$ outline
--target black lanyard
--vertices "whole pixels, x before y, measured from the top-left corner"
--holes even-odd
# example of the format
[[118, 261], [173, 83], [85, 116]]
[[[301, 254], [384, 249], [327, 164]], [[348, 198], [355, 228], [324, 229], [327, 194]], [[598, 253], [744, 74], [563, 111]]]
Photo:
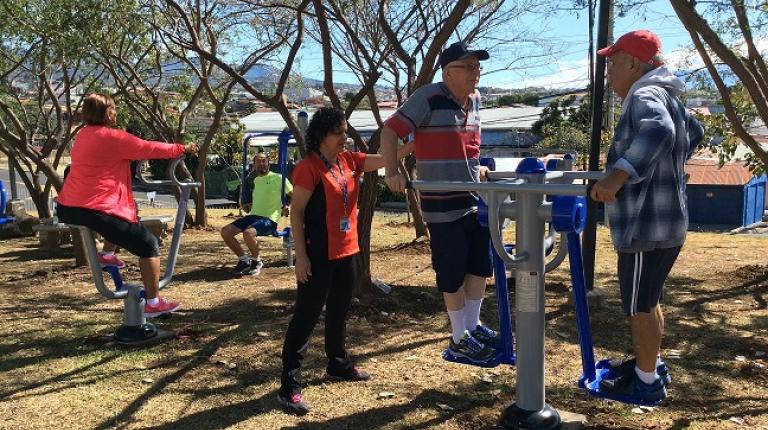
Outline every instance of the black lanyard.
[[343, 217], [346, 217], [348, 212], [348, 190], [347, 181], [344, 175], [344, 171], [337, 156], [336, 163], [339, 171], [340, 177], [337, 176], [333, 168], [333, 166], [325, 157], [322, 153], [318, 151], [319, 156], [341, 189], [343, 206], [344, 210]]

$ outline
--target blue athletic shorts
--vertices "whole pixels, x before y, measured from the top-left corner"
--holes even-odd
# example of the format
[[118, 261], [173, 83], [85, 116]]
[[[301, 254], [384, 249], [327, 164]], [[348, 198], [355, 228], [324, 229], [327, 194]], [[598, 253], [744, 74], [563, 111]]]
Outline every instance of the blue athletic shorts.
[[268, 218], [255, 215], [249, 215], [230, 223], [241, 231], [243, 231], [249, 228], [254, 228], [257, 232], [257, 236], [268, 236], [276, 234], [277, 223]]
[[430, 242], [432, 254], [432, 265], [435, 272], [438, 292], [455, 293], [462, 285], [467, 274], [483, 277], [489, 277], [492, 273], [489, 232], [487, 227], [483, 227], [479, 224], [476, 213], [470, 213], [455, 221], [444, 223], [428, 223], [427, 227], [430, 232]]

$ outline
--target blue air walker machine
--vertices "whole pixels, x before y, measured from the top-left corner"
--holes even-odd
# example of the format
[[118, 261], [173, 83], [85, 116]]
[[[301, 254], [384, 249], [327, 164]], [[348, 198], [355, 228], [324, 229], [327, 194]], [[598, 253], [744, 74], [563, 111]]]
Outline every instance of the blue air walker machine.
[[[251, 139], [261, 137], [277, 137], [278, 149], [278, 164], [280, 173], [282, 178], [281, 193], [281, 199], [284, 207], [287, 203], [287, 198], [285, 190], [288, 178], [289, 148], [289, 144], [293, 136], [290, 130], [287, 128], [280, 132], [259, 132], [249, 133], [244, 136], [243, 143], [243, 159], [241, 175], [241, 201], [245, 201], [247, 189], [246, 183], [248, 175], [248, 169], [250, 142]], [[290, 227], [286, 227], [282, 230], [274, 231], [273, 236], [282, 238], [286, 257], [287, 265], [293, 267], [293, 239]], [[304, 132], [308, 125], [308, 114], [304, 111], [300, 111], [297, 116], [299, 129]]]
[[[489, 171], [489, 182], [413, 181], [412, 186], [415, 190], [432, 191], [465, 191], [477, 193], [482, 199], [479, 210], [481, 222], [486, 221], [490, 230], [496, 291], [499, 310], [500, 330], [505, 347], [492, 362], [478, 364], [463, 362], [445, 352], [443, 356], [446, 360], [488, 367], [504, 364], [517, 364], [516, 401], [504, 411], [501, 421], [502, 427], [510, 429], [557, 429], [561, 427], [561, 420], [557, 410], [545, 402], [544, 365], [545, 331], [544, 275], [548, 270], [545, 253], [551, 244], [552, 233], [545, 235], [546, 224], [565, 237], [569, 257], [583, 372], [577, 384], [594, 396], [610, 398], [627, 403], [644, 404], [637, 399], [616, 397], [600, 391], [599, 384], [603, 378], [611, 377], [607, 360], [595, 362], [590, 329], [586, 290], [582, 263], [580, 234], [585, 224], [587, 185], [574, 184], [574, 180], [593, 180], [602, 178], [603, 172], [567, 171], [547, 171], [542, 161], [537, 158], [524, 158], [513, 172]], [[514, 269], [515, 283], [515, 336], [512, 332], [506, 269]], [[516, 220], [516, 242], [514, 246], [505, 245], [502, 234], [504, 221]], [[565, 156], [566, 167], [570, 169], [572, 158]], [[562, 238], [560, 248], [565, 249]]]

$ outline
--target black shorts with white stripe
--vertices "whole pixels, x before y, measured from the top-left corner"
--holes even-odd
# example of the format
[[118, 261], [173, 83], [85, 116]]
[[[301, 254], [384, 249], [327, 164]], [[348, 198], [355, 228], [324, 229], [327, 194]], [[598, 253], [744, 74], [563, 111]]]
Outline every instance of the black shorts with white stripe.
[[627, 316], [632, 316], [638, 313], [647, 313], [659, 303], [663, 295], [663, 288], [667, 278], [679, 254], [682, 247], [656, 249], [651, 251], [633, 253], [618, 252], [618, 274], [623, 307]]

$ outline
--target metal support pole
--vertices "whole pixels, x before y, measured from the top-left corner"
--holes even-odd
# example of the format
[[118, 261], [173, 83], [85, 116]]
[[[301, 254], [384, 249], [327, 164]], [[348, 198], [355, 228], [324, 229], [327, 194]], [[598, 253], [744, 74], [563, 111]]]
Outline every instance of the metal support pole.
[[8, 159], [9, 171], [9, 180], [10, 184], [11, 200], [18, 200], [18, 193], [16, 181], [16, 174], [14, 165], [14, 161], [15, 155], [11, 152]]
[[[516, 402], [504, 411], [501, 422], [502, 426], [509, 429], [559, 429], [562, 421], [557, 411], [545, 402], [544, 356], [545, 346], [545, 313], [544, 280], [545, 270], [544, 239], [545, 221], [538, 212], [544, 201], [544, 193], [516, 193], [517, 207], [516, 249], [526, 251], [527, 257], [516, 262], [515, 274], [516, 328], [516, 355], [517, 367]], [[526, 184], [544, 184], [546, 175], [543, 163], [539, 159], [529, 158], [518, 164], [517, 177], [526, 181]]]
[[287, 205], [287, 200], [285, 192], [287, 176], [288, 158], [288, 146], [291, 136], [291, 132], [287, 128], [278, 136], [278, 163], [280, 170], [282, 182], [281, 183], [281, 201], [283, 206]]
[[242, 202], [244, 202], [246, 198], [247, 189], [246, 184], [248, 174], [249, 142], [251, 136], [250, 134], [246, 134], [243, 141], [243, 154], [241, 176], [241, 180], [240, 201], [237, 207], [241, 208]]

